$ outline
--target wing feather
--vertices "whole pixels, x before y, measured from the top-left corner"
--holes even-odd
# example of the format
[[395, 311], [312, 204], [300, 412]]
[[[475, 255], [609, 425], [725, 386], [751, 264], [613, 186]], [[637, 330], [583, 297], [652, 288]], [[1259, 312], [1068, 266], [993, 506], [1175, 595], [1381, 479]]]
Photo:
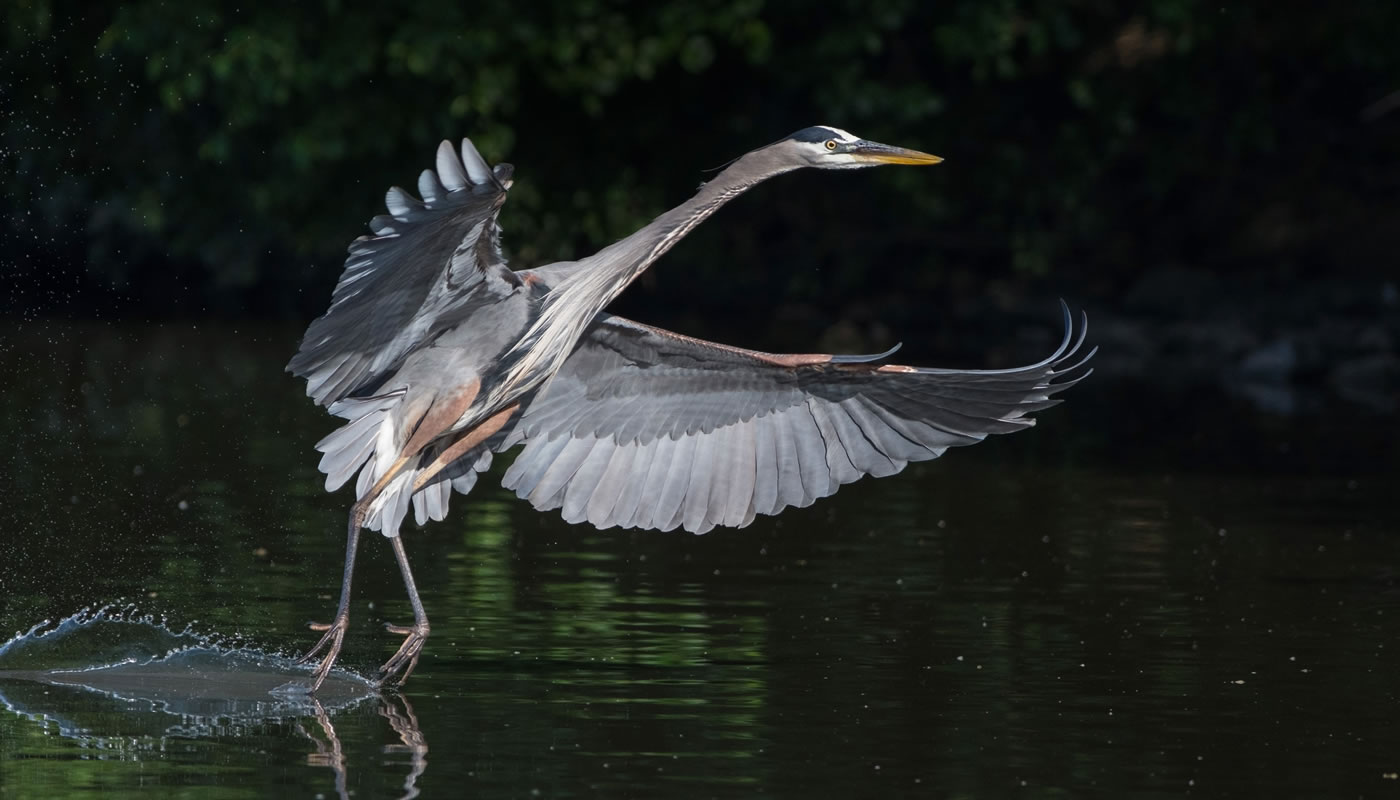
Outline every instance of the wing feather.
[[641, 481], [628, 481], [640, 449], [630, 441], [627, 445], [617, 445], [613, 450], [610, 458], [597, 484], [591, 493], [585, 511], [586, 518], [598, 528], [607, 528], [613, 525], [612, 519], [617, 509], [623, 502], [623, 494], [631, 482], [640, 485]]
[[660, 450], [660, 447], [644, 447], [634, 442], [628, 446], [633, 448], [633, 459], [629, 466], [629, 471], [624, 475], [617, 499], [609, 517], [609, 526], [620, 526], [627, 527], [636, 515], [646, 495], [645, 491], [650, 478], [651, 468]]
[[751, 506], [755, 514], [771, 514], [779, 507], [778, 503], [781, 474], [773, 423], [756, 418], [753, 425], [755, 461], [754, 494]]
[[668, 437], [661, 437], [643, 447], [651, 454], [651, 459], [644, 474], [645, 478], [637, 483], [642, 487], [637, 493], [637, 504], [632, 516], [619, 520], [619, 526], [652, 529], [661, 496], [673, 458], [676, 441]]
[[[499, 186], [493, 175], [491, 168], [469, 139], [464, 138], [461, 143], [461, 162], [466, 172], [468, 180], [474, 185], [485, 186], [493, 184]], [[443, 146], [448, 146], [445, 141]]]
[[756, 444], [754, 428], [758, 426], [749, 421], [731, 427], [729, 451], [732, 457], [727, 472], [730, 481], [726, 492], [719, 493], [712, 488], [712, 505], [727, 506], [722, 519], [717, 523], [730, 527], [743, 527], [753, 518], [756, 477]]
[[862, 398], [856, 397], [847, 400], [833, 406], [830, 414], [833, 424], [839, 435], [846, 455], [858, 474], [876, 477], [885, 477], [896, 473], [904, 467], [903, 462], [897, 465], [882, 451], [877, 447], [872, 439], [873, 432], [869, 432], [853, 418], [853, 409], [860, 404]]
[[831, 493], [832, 480], [827, 458], [826, 439], [806, 402], [792, 410], [780, 415], [788, 427], [788, 434], [797, 450], [797, 462], [804, 491], [804, 506]]
[[865, 398], [857, 398], [845, 404], [847, 413], [882, 456], [890, 461], [893, 468], [889, 474], [900, 471], [909, 461], [918, 459], [926, 449], [905, 437], [875, 411], [872, 402]]
[[[618, 447], [613, 441], [605, 440], [588, 443], [583, 440], [576, 440], [580, 449], [586, 453], [574, 474], [562, 488], [564, 494], [562, 512], [565, 519], [570, 522], [579, 522], [588, 518], [587, 508]], [[614, 502], [617, 494], [613, 494]]]
[[650, 521], [653, 527], [665, 531], [673, 530], [680, 523], [680, 517], [684, 510], [684, 502], [690, 483], [692, 465], [698, 437], [685, 437], [673, 441], [671, 457], [664, 464], [657, 462], [665, 470], [665, 479], [661, 487], [659, 496]]
[[436, 167], [438, 175], [443, 185], [451, 192], [461, 191], [471, 185], [462, 161], [457, 157], [449, 141], [443, 141], [439, 146], [436, 156]]
[[835, 425], [833, 418], [841, 413], [837, 404], [824, 404], [809, 400], [807, 406], [808, 410], [817, 426], [826, 449], [826, 461], [832, 480], [830, 491], [843, 484], [851, 482], [860, 477], [860, 472], [851, 461]]
[[778, 355], [741, 350], [683, 336], [604, 314], [600, 314], [559, 373], [526, 407], [510, 441], [526, 445], [504, 483], [541, 509], [562, 507], [568, 521], [588, 520], [596, 525], [704, 532], [717, 525], [743, 527], [758, 514], [774, 514], [789, 506], [805, 506], [866, 475], [891, 476], [912, 462], [936, 458], [949, 447], [972, 444], [992, 434], [1013, 432], [1035, 424], [1030, 414], [1060, 402], [1053, 396], [1087, 376], [1081, 368], [1094, 351], [1075, 361], [1084, 339], [1082, 327], [1076, 338], [1067, 307], [1065, 339], [1050, 357], [1025, 367], [1003, 370], [951, 370], [879, 365], [877, 356]]
[[762, 418], [772, 432], [774, 439], [777, 455], [779, 489], [777, 503], [766, 513], [775, 514], [786, 506], [806, 507], [815, 500], [815, 496], [809, 496], [803, 482], [801, 460], [801, 454], [787, 418], [797, 412], [789, 410]]
[[500, 250], [496, 218], [507, 191], [468, 142], [462, 150], [470, 153], [474, 163], [465, 165], [448, 142], [443, 142], [436, 154], [436, 170], [425, 170], [416, 181], [422, 200], [397, 186], [385, 192], [387, 214], [370, 220], [371, 235], [360, 237], [350, 244], [347, 261], [326, 313], [311, 324], [287, 370], [307, 380], [307, 395], [323, 406], [373, 389], [414, 350], [438, 335], [483, 296], [504, 296], [514, 291], [520, 282], [506, 266]]
[[447, 190], [433, 170], [424, 170], [420, 175], [418, 181], [419, 193], [426, 204], [433, 205], [440, 203], [447, 194]]
[[546, 437], [532, 441], [531, 447], [521, 452], [502, 478], [503, 486], [525, 497], [530, 495], [543, 477], [545, 472], [559, 456], [570, 441], [570, 437], [562, 435], [551, 438]]
[[713, 527], [713, 522], [709, 517], [711, 499], [710, 488], [715, 481], [724, 479], [721, 470], [716, 469], [715, 456], [721, 452], [721, 441], [727, 438], [728, 428], [723, 432], [715, 432], [710, 435], [689, 437], [695, 441], [694, 454], [689, 482], [687, 486], [682, 523], [687, 530], [698, 532]]
[[538, 484], [531, 493], [529, 498], [536, 508], [541, 510], [557, 508], [562, 504], [565, 490], [591, 451], [591, 446], [596, 440], [589, 438], [581, 439], [564, 436], [564, 447], [554, 462], [549, 464]]

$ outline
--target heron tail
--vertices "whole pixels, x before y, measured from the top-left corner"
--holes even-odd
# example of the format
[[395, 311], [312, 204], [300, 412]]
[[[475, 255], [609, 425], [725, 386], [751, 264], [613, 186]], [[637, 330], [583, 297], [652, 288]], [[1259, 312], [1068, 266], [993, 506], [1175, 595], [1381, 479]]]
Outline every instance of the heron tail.
[[330, 408], [331, 413], [351, 421], [316, 443], [316, 449], [324, 454], [318, 466], [326, 476], [325, 486], [328, 491], [335, 491], [345, 484], [367, 461], [371, 460], [381, 436], [392, 435], [391, 427], [384, 424], [405, 393], [403, 389], [384, 394], [362, 398], [349, 398], [335, 402]]
[[[370, 506], [364, 525], [367, 529], [378, 530], [386, 536], [396, 536], [411, 504], [414, 510], [415, 521], [421, 526], [430, 520], [439, 521], [446, 517], [450, 497], [453, 491], [466, 495], [474, 486], [479, 473], [489, 469], [492, 462], [492, 450], [488, 442], [465, 453], [435, 475], [430, 482], [414, 493], [412, 488], [441, 452], [441, 446], [434, 445], [424, 451], [413, 466], [405, 469], [390, 482]], [[377, 479], [374, 461], [372, 456], [362, 472], [357, 487], [357, 495], [362, 498]]]
[[[407, 392], [399, 390], [372, 397], [345, 399], [332, 404], [329, 411], [350, 421], [317, 443], [316, 448], [323, 453], [319, 468], [326, 474], [326, 487], [330, 492], [339, 489], [357, 472], [356, 497], [362, 499], [383, 476], [398, 449], [394, 415]], [[418, 525], [445, 519], [452, 491], [465, 494], [474, 487], [479, 473], [489, 469], [492, 462], [492, 451], [500, 446], [501, 435], [458, 457], [417, 492], [411, 490], [422, 473], [432, 465], [447, 443], [432, 445], [424, 450], [413, 465], [405, 469], [388, 484], [369, 508], [363, 527], [396, 537], [411, 504]], [[424, 412], [414, 415], [410, 409], [407, 414], [417, 421]]]

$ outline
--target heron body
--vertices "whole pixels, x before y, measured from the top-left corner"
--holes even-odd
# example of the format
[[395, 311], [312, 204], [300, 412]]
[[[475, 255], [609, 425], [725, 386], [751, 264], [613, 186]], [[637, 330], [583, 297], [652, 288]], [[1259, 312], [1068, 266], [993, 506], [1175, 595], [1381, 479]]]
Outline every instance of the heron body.
[[524, 446], [502, 482], [541, 510], [560, 509], [568, 522], [702, 533], [718, 525], [739, 527], [789, 506], [804, 506], [865, 475], [884, 476], [987, 436], [1031, 426], [1029, 413], [1054, 405], [1053, 395], [1088, 375], [1073, 358], [1084, 336], [1074, 337], [1067, 308], [1062, 346], [1042, 362], [1011, 370], [926, 369], [881, 363], [888, 356], [774, 355], [695, 339], [607, 314], [606, 305], [693, 228], [734, 197], [769, 177], [804, 167], [839, 169], [889, 164], [932, 164], [935, 156], [862, 140], [838, 129], [818, 125], [741, 156], [684, 203], [590, 257], [513, 272], [505, 263], [496, 220], [513, 180], [511, 165], [489, 166], [467, 139], [458, 151], [445, 141], [417, 184], [421, 199], [395, 186], [385, 196], [389, 213], [370, 220], [371, 234], [354, 242], [328, 312], [311, 324], [288, 370], [307, 379], [307, 394], [347, 422], [317, 444], [328, 491], [358, 475], [348, 529], [346, 562], [338, 612], [306, 659], [326, 651], [312, 679], [314, 692], [336, 660], [347, 624], [350, 586], [360, 529], [378, 530], [390, 539], [415, 612], [414, 626], [389, 628], [407, 638], [380, 673], [383, 684], [401, 682], [413, 670], [429, 628], [398, 533], [411, 505], [418, 524], [445, 518], [452, 492], [467, 494], [498, 451]]

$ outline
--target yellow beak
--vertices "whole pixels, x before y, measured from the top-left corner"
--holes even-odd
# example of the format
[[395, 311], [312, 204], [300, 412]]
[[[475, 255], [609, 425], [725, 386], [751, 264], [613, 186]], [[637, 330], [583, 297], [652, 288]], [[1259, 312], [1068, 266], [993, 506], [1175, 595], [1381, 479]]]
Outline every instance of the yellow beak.
[[849, 152], [859, 159], [884, 164], [929, 165], [943, 162], [943, 158], [923, 152], [863, 140], [855, 144]]

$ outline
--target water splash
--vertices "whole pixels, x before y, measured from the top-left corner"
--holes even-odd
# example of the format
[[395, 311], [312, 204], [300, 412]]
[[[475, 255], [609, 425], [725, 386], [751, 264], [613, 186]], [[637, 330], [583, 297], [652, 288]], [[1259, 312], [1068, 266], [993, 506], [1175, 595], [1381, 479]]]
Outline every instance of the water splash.
[[59, 733], [81, 738], [92, 728], [80, 718], [93, 714], [103, 715], [154, 712], [136, 725], [147, 735], [207, 735], [211, 731], [258, 721], [293, 717], [351, 706], [377, 694], [371, 683], [353, 672], [334, 669], [315, 697], [308, 694], [309, 668], [283, 655], [260, 650], [236, 639], [195, 632], [190, 626], [174, 631], [165, 621], [131, 607], [103, 606], [94, 611], [88, 608], [54, 623], [46, 619], [0, 645], [0, 703], [14, 712], [56, 726]]
[[99, 669], [120, 664], [146, 662], [166, 657], [189, 648], [238, 648], [240, 643], [194, 632], [190, 626], [178, 631], [170, 629], [164, 620], [149, 614], [142, 614], [136, 606], [105, 605], [94, 611], [88, 607], [55, 623], [45, 619], [0, 645], [0, 670], [26, 670], [77, 671]]

